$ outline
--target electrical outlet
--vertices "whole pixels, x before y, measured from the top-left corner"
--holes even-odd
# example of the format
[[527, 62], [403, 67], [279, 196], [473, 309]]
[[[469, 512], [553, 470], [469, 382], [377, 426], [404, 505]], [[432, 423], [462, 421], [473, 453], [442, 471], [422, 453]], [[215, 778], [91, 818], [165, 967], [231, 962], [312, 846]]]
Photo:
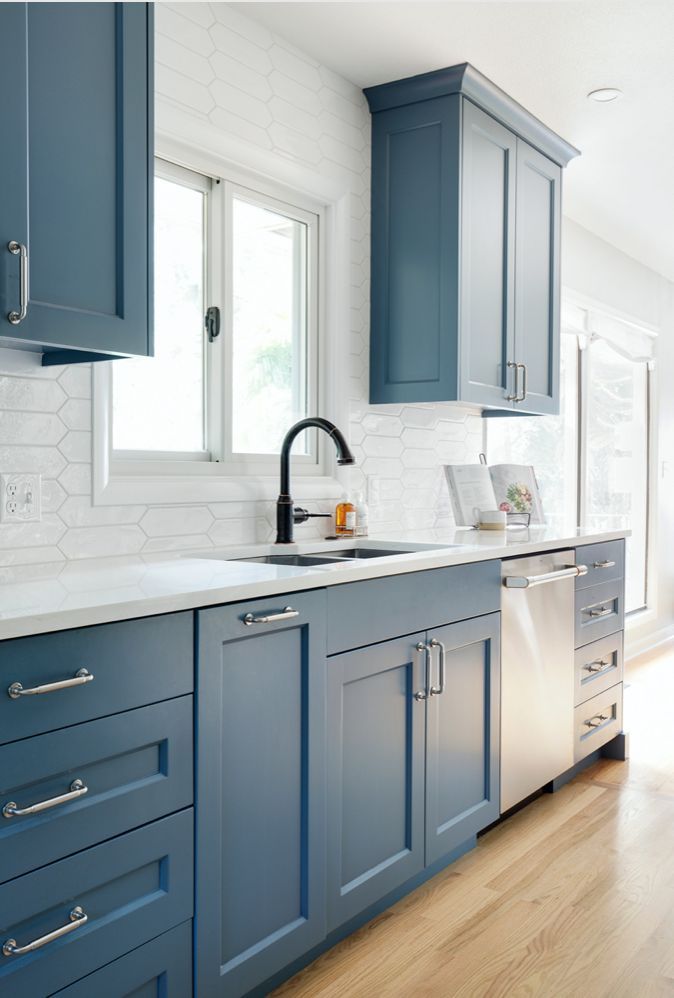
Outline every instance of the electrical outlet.
[[20, 523], [41, 520], [41, 475], [32, 473], [9, 473], [0, 475], [0, 523]]

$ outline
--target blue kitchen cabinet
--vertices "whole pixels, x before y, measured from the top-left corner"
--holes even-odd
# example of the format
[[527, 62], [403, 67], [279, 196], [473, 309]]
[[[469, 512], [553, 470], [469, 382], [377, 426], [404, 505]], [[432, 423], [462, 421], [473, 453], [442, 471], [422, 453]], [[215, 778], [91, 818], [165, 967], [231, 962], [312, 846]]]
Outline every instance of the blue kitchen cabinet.
[[338, 655], [328, 660], [328, 930], [341, 925], [421, 871], [424, 866], [424, 765], [425, 703], [414, 694], [425, 687], [425, 653], [417, 647], [425, 641], [423, 632]]
[[372, 115], [372, 262], [370, 402], [379, 403], [450, 401], [472, 402], [495, 412], [546, 413], [559, 411], [559, 272], [561, 169], [578, 152], [468, 64], [366, 89]]
[[204, 610], [198, 613], [197, 712], [196, 993], [199, 998], [233, 997], [245, 994], [319, 943], [325, 937], [325, 748], [326, 598], [323, 590]]
[[328, 926], [330, 932], [362, 913], [421, 872], [466, 847], [481, 830], [499, 817], [500, 614], [493, 613], [334, 656], [328, 660]]
[[[426, 866], [431, 864], [459, 847], [499, 817], [500, 789], [500, 613], [493, 613], [433, 630], [429, 635], [431, 646], [435, 649], [432, 688], [442, 690], [427, 699], [425, 803], [426, 807]], [[444, 685], [440, 672], [440, 652], [444, 649]]]
[[152, 351], [152, 294], [153, 16], [151, 3], [8, 3], [0, 5], [0, 56], [5, 94], [0, 106], [0, 128], [4, 139], [0, 175], [0, 336], [5, 345], [43, 351], [43, 364], [131, 355], [149, 355]]

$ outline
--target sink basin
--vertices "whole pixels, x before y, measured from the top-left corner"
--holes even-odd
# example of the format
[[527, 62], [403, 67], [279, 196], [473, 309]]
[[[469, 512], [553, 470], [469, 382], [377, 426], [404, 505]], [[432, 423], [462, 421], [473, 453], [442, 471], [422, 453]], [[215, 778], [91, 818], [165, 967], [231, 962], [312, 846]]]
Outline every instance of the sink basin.
[[[376, 558], [415, 553], [413, 550], [399, 550], [383, 549], [364, 547], [355, 547], [336, 551], [330, 554], [335, 560], [342, 559], [365, 559]], [[320, 552], [321, 556], [324, 553]]]
[[313, 555], [291, 554], [284, 555], [280, 554], [245, 558], [233, 559], [233, 560], [242, 562], [275, 565], [299, 567], [313, 567], [326, 564], [339, 563], [342, 559], [334, 557], [326, 557], [322, 555]]

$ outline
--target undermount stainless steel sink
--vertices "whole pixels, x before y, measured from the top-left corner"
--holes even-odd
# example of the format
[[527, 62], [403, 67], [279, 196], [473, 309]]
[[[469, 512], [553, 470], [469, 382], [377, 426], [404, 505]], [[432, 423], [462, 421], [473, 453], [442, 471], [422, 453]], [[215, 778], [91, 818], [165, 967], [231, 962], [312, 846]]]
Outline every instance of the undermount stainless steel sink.
[[[413, 550], [398, 550], [384, 549], [364, 547], [355, 547], [353, 548], [339, 550], [331, 553], [331, 557], [335, 559], [345, 559], [349, 560], [356, 559], [365, 559], [376, 558], [415, 553]], [[324, 553], [320, 552], [321, 556]]]
[[244, 558], [232, 559], [241, 562], [276, 565], [298, 567], [313, 567], [327, 564], [338, 563], [344, 559], [333, 557], [325, 557], [320, 554], [314, 555], [290, 554], [279, 554]]
[[306, 554], [275, 554], [234, 559], [241, 562], [298, 567], [315, 567], [320, 565], [337, 564], [353, 560], [377, 558], [414, 553], [414, 550], [395, 550], [365, 547], [355, 547], [327, 552], [318, 552]]

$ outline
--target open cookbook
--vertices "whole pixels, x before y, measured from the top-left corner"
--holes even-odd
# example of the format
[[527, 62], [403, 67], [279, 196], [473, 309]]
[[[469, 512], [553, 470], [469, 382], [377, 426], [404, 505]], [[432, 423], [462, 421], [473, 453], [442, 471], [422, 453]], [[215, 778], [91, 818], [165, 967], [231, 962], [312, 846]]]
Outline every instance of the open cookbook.
[[485, 464], [463, 464], [459, 465], [444, 465], [456, 526], [473, 526], [478, 518], [477, 511], [501, 509], [508, 514], [527, 514], [531, 525], [546, 523], [534, 469], [530, 466], [509, 464], [489, 466]]

